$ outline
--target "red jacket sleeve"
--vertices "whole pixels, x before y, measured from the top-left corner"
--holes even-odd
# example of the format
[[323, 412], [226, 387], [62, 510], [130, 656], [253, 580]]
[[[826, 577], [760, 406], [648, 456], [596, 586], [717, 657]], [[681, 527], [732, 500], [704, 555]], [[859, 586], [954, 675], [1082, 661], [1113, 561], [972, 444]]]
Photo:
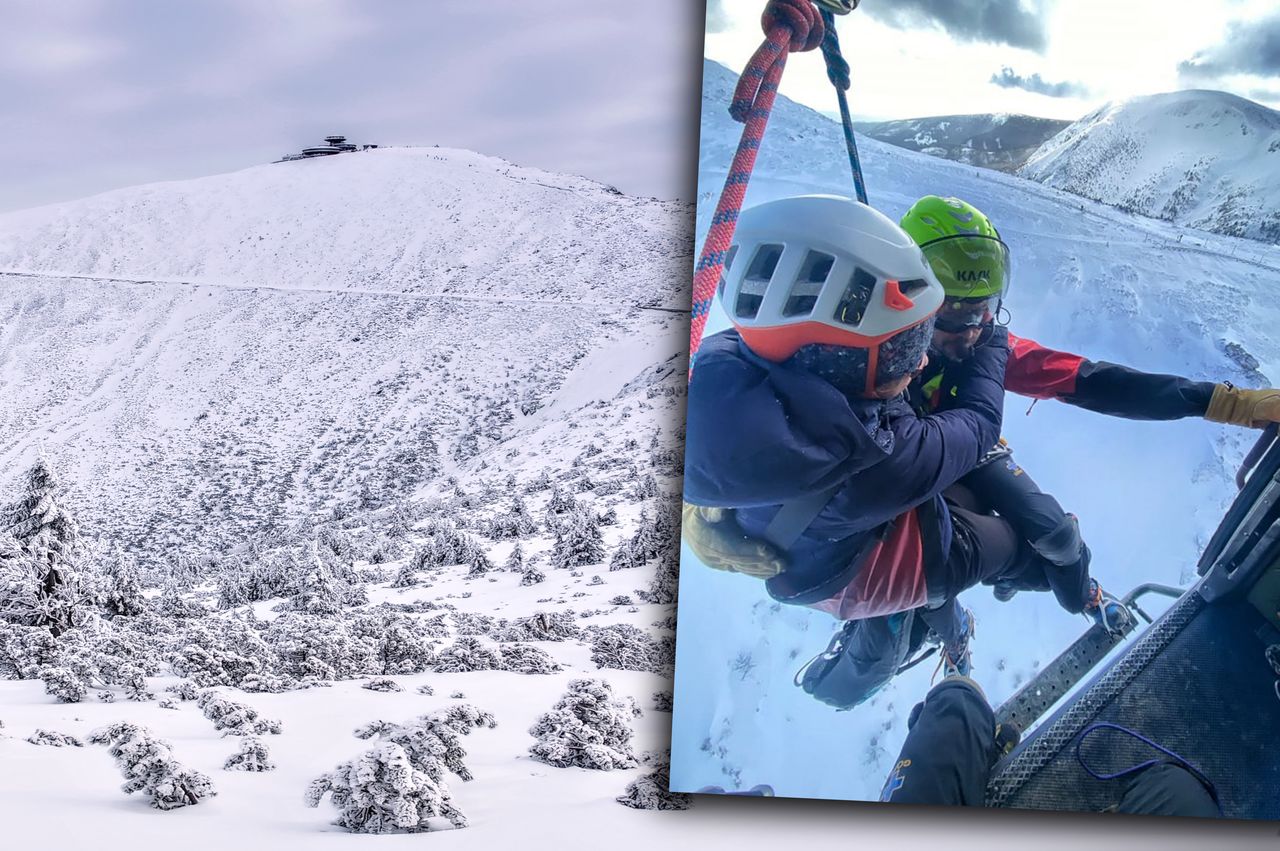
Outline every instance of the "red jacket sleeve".
[[1078, 355], [1048, 349], [1031, 340], [1008, 333], [1010, 351], [1005, 374], [1005, 389], [1010, 392], [1039, 399], [1046, 399], [1071, 395], [1075, 393], [1080, 368], [1086, 360]]

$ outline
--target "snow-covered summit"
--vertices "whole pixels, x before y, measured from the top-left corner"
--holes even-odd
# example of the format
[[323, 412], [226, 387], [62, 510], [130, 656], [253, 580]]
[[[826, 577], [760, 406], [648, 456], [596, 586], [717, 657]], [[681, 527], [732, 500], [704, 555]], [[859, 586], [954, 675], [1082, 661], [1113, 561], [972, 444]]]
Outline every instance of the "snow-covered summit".
[[1133, 98], [1099, 108], [1046, 142], [1018, 173], [1025, 177], [1134, 212], [1210, 231], [1280, 243], [1280, 113], [1243, 98], [1219, 91], [1191, 90]]
[[678, 204], [625, 196], [611, 187], [584, 178], [547, 172], [464, 150], [424, 147], [404, 147], [258, 166], [203, 178], [130, 187], [85, 199], [0, 215], [0, 269], [215, 283], [288, 289], [354, 290], [579, 299], [653, 299], [652, 284], [631, 272], [634, 254], [677, 250], [688, 237], [667, 227]]

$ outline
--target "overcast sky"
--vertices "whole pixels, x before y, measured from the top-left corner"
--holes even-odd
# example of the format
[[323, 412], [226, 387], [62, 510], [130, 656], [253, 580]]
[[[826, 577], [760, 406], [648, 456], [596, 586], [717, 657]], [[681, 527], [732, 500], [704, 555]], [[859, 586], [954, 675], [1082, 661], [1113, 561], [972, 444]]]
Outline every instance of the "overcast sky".
[[[864, 0], [857, 11], [838, 19], [837, 32], [854, 72], [850, 108], [860, 117], [882, 119], [987, 112], [1014, 112], [1074, 120], [1110, 100], [1190, 88], [1218, 88], [1280, 109], [1280, 4], [1275, 0]], [[710, 0], [706, 55], [739, 71], [761, 39], [759, 0]], [[794, 99], [830, 113], [837, 106], [818, 53], [791, 56], [781, 90]]]
[[505, 157], [521, 164], [575, 173], [615, 184], [631, 194], [692, 198], [703, 11], [697, 0], [399, 0], [0, 0], [0, 125], [6, 136], [0, 163], [0, 211], [24, 208], [139, 183], [200, 176], [260, 164], [342, 132], [355, 142], [459, 146]]

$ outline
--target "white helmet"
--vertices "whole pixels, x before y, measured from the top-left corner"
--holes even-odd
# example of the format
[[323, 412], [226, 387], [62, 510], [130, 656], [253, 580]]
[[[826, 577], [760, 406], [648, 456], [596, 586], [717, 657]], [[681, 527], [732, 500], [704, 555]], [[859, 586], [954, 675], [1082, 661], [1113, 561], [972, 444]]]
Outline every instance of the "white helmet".
[[944, 290], [914, 240], [892, 220], [868, 206], [840, 196], [812, 195], [776, 200], [742, 210], [727, 257], [720, 292], [723, 305], [745, 343], [757, 355], [779, 363], [795, 357], [799, 365], [818, 372], [846, 390], [868, 394], [875, 386], [914, 372], [927, 349], [932, 331], [932, 318], [945, 299]]

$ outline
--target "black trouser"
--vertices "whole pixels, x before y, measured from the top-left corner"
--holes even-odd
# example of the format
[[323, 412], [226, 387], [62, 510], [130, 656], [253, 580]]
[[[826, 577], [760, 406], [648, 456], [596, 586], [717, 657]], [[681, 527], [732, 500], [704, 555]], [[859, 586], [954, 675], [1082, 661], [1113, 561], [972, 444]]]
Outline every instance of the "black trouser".
[[[1071, 613], [1080, 613], [1089, 597], [1088, 559], [1083, 550], [1079, 559], [1065, 566], [1054, 564], [1041, 557], [1031, 544], [1057, 531], [1068, 518], [1057, 500], [1041, 491], [1037, 484], [1006, 454], [977, 467], [946, 493], [953, 521], [953, 540], [947, 560], [948, 597], [981, 583], [989, 585], [1005, 582], [1020, 590], [1052, 591], [1061, 606]], [[994, 510], [998, 517], [988, 515]]]
[[[966, 679], [952, 677], [936, 686], [912, 715], [908, 735], [893, 770], [881, 794], [881, 801], [935, 805], [983, 806], [990, 773], [999, 756], [994, 714], [977, 685]], [[1195, 776], [1177, 764], [1158, 764], [1136, 775], [1127, 787], [1117, 807], [1119, 813], [1216, 817], [1219, 813], [1210, 794]]]

